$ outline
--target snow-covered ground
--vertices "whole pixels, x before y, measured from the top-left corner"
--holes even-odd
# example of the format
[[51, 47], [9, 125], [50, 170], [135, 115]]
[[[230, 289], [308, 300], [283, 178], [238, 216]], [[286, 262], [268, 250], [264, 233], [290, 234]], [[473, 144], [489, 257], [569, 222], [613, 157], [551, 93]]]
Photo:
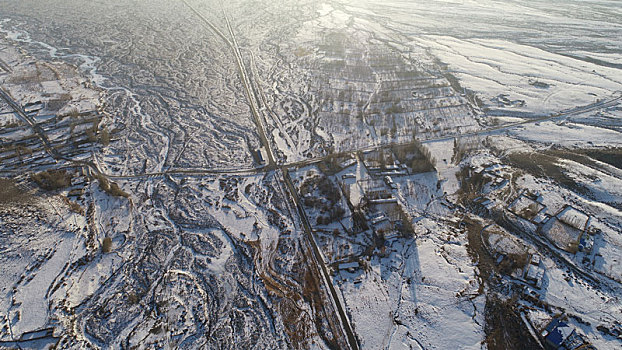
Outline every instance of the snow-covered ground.
[[[433, 55], [441, 58], [465, 88], [476, 92], [487, 107], [492, 111], [499, 110], [503, 113], [524, 112], [535, 115], [546, 115], [577, 106], [591, 104], [599, 98], [603, 99], [613, 92], [622, 90], [622, 79], [619, 73], [619, 69], [600, 66], [596, 64], [581, 61], [530, 46], [517, 44], [508, 41], [489, 39], [475, 39], [465, 40], [444, 36], [427, 36], [415, 40], [416, 45], [430, 47]], [[500, 95], [506, 95], [509, 102], [505, 103], [495, 100]], [[524, 101], [524, 105], [511, 105], [511, 101]]]
[[[484, 296], [476, 296], [479, 284], [476, 278], [474, 268], [464, 246], [459, 243], [465, 237], [427, 218], [418, 222], [416, 227], [417, 239], [398, 239], [386, 242], [386, 251], [382, 258], [375, 257], [365, 262], [362, 270], [354, 274], [343, 271], [338, 274], [336, 281], [340, 288], [363, 348], [378, 349], [443, 349], [457, 347], [468, 349], [479, 349], [483, 340], [483, 324]], [[445, 237], [452, 237], [452, 241], [447, 241]]]
[[586, 148], [591, 147], [620, 147], [622, 143], [621, 133], [617, 131], [599, 127], [573, 123], [569, 122], [559, 122], [548, 121], [539, 123], [528, 124], [511, 131], [511, 133], [524, 140], [536, 142], [548, 145], [557, 145], [567, 147], [582, 147]]
[[33, 198], [24, 204], [13, 207], [3, 206], [1, 211], [2, 239], [3, 250], [1, 263], [3, 267], [0, 281], [3, 286], [0, 301], [0, 319], [3, 336], [2, 340], [12, 339], [12, 335], [20, 335], [25, 332], [31, 332], [45, 327], [55, 318], [49, 311], [49, 304], [53, 301], [51, 289], [60, 283], [59, 279], [67, 268], [67, 263], [81, 257], [84, 252], [84, 241], [81, 233], [86, 227], [85, 219], [70, 211], [60, 198]]
[[[343, 321], [351, 325], [362, 349], [486, 349], [502, 325], [488, 323], [497, 311], [488, 303], [495, 297], [535, 320], [539, 331], [554, 314], [565, 314], [573, 328], [598, 348], [618, 348], [621, 340], [603, 331], [621, 332], [622, 174], [617, 159], [622, 143], [621, 104], [610, 102], [569, 114], [572, 109], [615, 97], [622, 90], [619, 9], [608, 0], [566, 0], [568, 7], [547, 0], [383, 1], [364, 0], [304, 1], [217, 1], [81, 2], [59, 0], [56, 7], [35, 0], [5, 1], [0, 12], [0, 85], [21, 105], [41, 100], [48, 105], [35, 117], [52, 143], [64, 140], [66, 131], [47, 127], [55, 115], [97, 110], [112, 133], [108, 147], [80, 149], [71, 157], [84, 160], [104, 174], [78, 177], [86, 182], [53, 191], [28, 189], [23, 201], [0, 203], [0, 342], [17, 339], [26, 332], [53, 326], [61, 349], [104, 348], [348, 348]], [[0, 101], [1, 154], [15, 168], [19, 186], [34, 186], [21, 159], [45, 156], [44, 150], [24, 154], [19, 140], [41, 146], [37, 134]], [[373, 171], [368, 164], [374, 152], [397, 152], [391, 143], [410, 144], [416, 138], [434, 160], [435, 171], [417, 173], [392, 159]], [[541, 255], [544, 274], [537, 301], [526, 297], [523, 265], [504, 273], [496, 259], [527, 254]], [[521, 195], [545, 208], [536, 217], [545, 223], [575, 226], [563, 249], [549, 240], [548, 229], [507, 209]], [[106, 176], [128, 195], [115, 198], [102, 190]], [[572, 253], [579, 238], [588, 238], [592, 248]], [[275, 153], [277, 166], [266, 167], [266, 145]], [[70, 125], [71, 133], [87, 133], [90, 124]], [[473, 232], [468, 220], [496, 229]], [[532, 123], [521, 123], [562, 112], [568, 114]], [[288, 175], [299, 193], [290, 193]], [[343, 304], [346, 320], [336, 311]]]

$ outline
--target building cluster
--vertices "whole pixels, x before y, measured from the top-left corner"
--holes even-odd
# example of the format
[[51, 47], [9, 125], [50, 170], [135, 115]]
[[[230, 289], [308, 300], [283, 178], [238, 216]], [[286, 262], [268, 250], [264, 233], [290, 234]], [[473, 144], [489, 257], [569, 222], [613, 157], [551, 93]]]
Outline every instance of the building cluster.
[[555, 317], [545, 328], [540, 334], [546, 349], [551, 350], [595, 350], [596, 348], [589, 344], [589, 342], [571, 326], [560, 317]]
[[544, 327], [536, 326], [525, 318], [524, 321], [547, 350], [592, 349], [594, 348], [580, 330], [572, 326], [564, 315], [564, 310], [548, 303], [547, 290], [552, 282], [547, 272], [547, 265], [540, 250], [545, 246], [559, 253], [570, 264], [582, 269], [589, 269], [593, 267], [600, 231], [594, 224], [594, 219], [589, 215], [570, 203], [562, 204], [559, 209], [552, 211], [548, 204], [552, 202], [536, 190], [528, 188], [517, 190], [512, 182], [512, 167], [500, 164], [489, 164], [467, 169], [466, 175], [473, 187], [473, 191], [479, 195], [471, 201], [474, 211], [497, 222], [518, 235], [525, 234], [531, 237], [533, 243], [531, 248], [523, 247], [528, 257], [521, 268], [510, 273], [502, 269], [503, 264], [509, 257], [507, 252], [499, 251], [486, 247], [497, 265], [497, 270], [509, 281], [513, 291], [518, 291], [520, 297], [519, 304], [519, 311], [527, 314], [531, 310], [536, 310], [554, 319]]

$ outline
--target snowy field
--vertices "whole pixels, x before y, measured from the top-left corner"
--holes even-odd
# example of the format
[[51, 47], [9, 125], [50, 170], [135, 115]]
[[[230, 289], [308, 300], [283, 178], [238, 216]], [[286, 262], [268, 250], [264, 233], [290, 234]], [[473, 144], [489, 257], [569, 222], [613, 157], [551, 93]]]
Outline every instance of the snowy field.
[[[0, 146], [4, 175], [17, 180], [0, 191], [0, 229], [0, 348], [51, 326], [58, 349], [110, 348], [261, 349], [487, 349], [538, 346], [537, 335], [551, 318], [561, 315], [584, 341], [604, 350], [622, 346], [622, 189], [622, 51], [621, 7], [613, 0], [597, 0], [329, 1], [152, 1], [148, 2], [59, 0], [52, 5], [36, 0], [4, 0], [0, 12], [0, 86], [11, 100], [0, 99]], [[96, 121], [60, 117], [96, 113]], [[16, 112], [10, 101], [28, 112], [27, 118]], [[39, 179], [62, 177], [54, 186]], [[65, 173], [33, 173], [62, 168]]]

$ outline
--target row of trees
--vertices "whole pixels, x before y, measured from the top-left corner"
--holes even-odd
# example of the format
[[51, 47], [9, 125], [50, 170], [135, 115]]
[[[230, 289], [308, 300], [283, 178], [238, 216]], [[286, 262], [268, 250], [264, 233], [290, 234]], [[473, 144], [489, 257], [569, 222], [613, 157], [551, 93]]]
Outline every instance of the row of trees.
[[[89, 142], [94, 143], [99, 142], [105, 147], [109, 146], [110, 140], [110, 132], [105, 124], [99, 131], [99, 120], [93, 120], [91, 127], [86, 129], [85, 133]], [[74, 130], [77, 125], [73, 118], [70, 123], [70, 132], [71, 138], [75, 140], [75, 136]]]

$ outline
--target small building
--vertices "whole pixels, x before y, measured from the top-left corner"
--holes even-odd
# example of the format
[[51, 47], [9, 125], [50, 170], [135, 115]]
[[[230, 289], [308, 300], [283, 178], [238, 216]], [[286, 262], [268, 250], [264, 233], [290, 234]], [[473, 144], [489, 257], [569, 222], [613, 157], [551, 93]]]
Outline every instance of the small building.
[[262, 165], [266, 163], [265, 158], [266, 158], [264, 153], [265, 151], [264, 147], [260, 147], [262, 148], [255, 149], [251, 149], [250, 153], [253, 158], [254, 162], [259, 165]]
[[535, 266], [540, 266], [541, 261], [541, 257], [539, 255], [535, 254], [533, 254], [530, 259], [530, 263]]
[[385, 198], [391, 198], [391, 192], [387, 190], [387, 187], [383, 181], [371, 179], [366, 180], [358, 180], [357, 182], [360, 186], [364, 192], [364, 194], [369, 200]]
[[485, 167], [485, 172], [486, 172], [494, 176], [501, 176], [503, 173], [508, 167], [508, 166], [500, 164], [494, 164], [490, 166], [486, 168]]
[[495, 184], [496, 184], [495, 190], [500, 190], [504, 188], [509, 184], [509, 180], [505, 179], [502, 179], [497, 185], [497, 181]]
[[524, 286], [522, 293], [523, 299], [537, 304], [541, 302], [541, 300], [542, 296], [540, 292], [529, 286]]
[[540, 225], [547, 221], [549, 218], [545, 212], [545, 210], [543, 210], [535, 216], [532, 220], [533, 223], [539, 225]]
[[399, 231], [395, 230], [390, 230], [386, 232], [385, 231], [384, 238], [386, 240], [391, 240], [395, 238], [399, 237]]
[[25, 113], [30, 115], [35, 114], [41, 110], [45, 107], [44, 103], [40, 101], [34, 101], [36, 102], [31, 102], [24, 105], [23, 109]]
[[545, 271], [542, 267], [533, 265], [534, 264], [529, 264], [526, 268], [525, 276], [525, 280], [530, 284], [534, 286], [539, 289], [542, 287], [543, 280]]
[[360, 267], [359, 263], [355, 261], [355, 262], [344, 263], [340, 263], [338, 266], [339, 270], [343, 270], [353, 273]]
[[398, 202], [397, 199], [398, 198], [392, 197], [388, 198], [384, 198], [380, 199], [369, 200], [369, 204], [377, 205], [382, 204], [394, 204]]
[[382, 222], [387, 221], [390, 219], [385, 215], [382, 213], [377, 213], [370, 218], [371, 220], [372, 225], [376, 225]]
[[490, 212], [491, 211], [497, 206], [497, 203], [492, 200], [488, 199], [487, 199], [480, 204], [486, 209], [486, 210]]
[[35, 330], [37, 331], [26, 332], [21, 335], [20, 340], [20, 341], [24, 341], [41, 339], [51, 337], [53, 337], [54, 333], [54, 328], [44, 328], [46, 329]]
[[579, 243], [578, 250], [587, 254], [591, 253], [593, 248], [594, 240], [592, 236], [588, 234], [583, 234], [581, 238]]
[[542, 333], [545, 343], [545, 348], [551, 350], [557, 350], [562, 348], [564, 343], [575, 331], [573, 328], [559, 318], [555, 318], [550, 322]]
[[397, 185], [396, 185], [391, 177], [387, 175], [387, 176], [384, 177], [384, 180], [387, 186], [394, 190], [397, 189]]
[[505, 254], [497, 253], [495, 259], [495, 263], [497, 266], [501, 264], [501, 263], [506, 257], [506, 255]]
[[261, 164], [265, 163], [265, 158], [264, 160], [263, 154], [261, 150], [261, 149], [256, 151], [257, 155], [257, 161], [260, 165]]

